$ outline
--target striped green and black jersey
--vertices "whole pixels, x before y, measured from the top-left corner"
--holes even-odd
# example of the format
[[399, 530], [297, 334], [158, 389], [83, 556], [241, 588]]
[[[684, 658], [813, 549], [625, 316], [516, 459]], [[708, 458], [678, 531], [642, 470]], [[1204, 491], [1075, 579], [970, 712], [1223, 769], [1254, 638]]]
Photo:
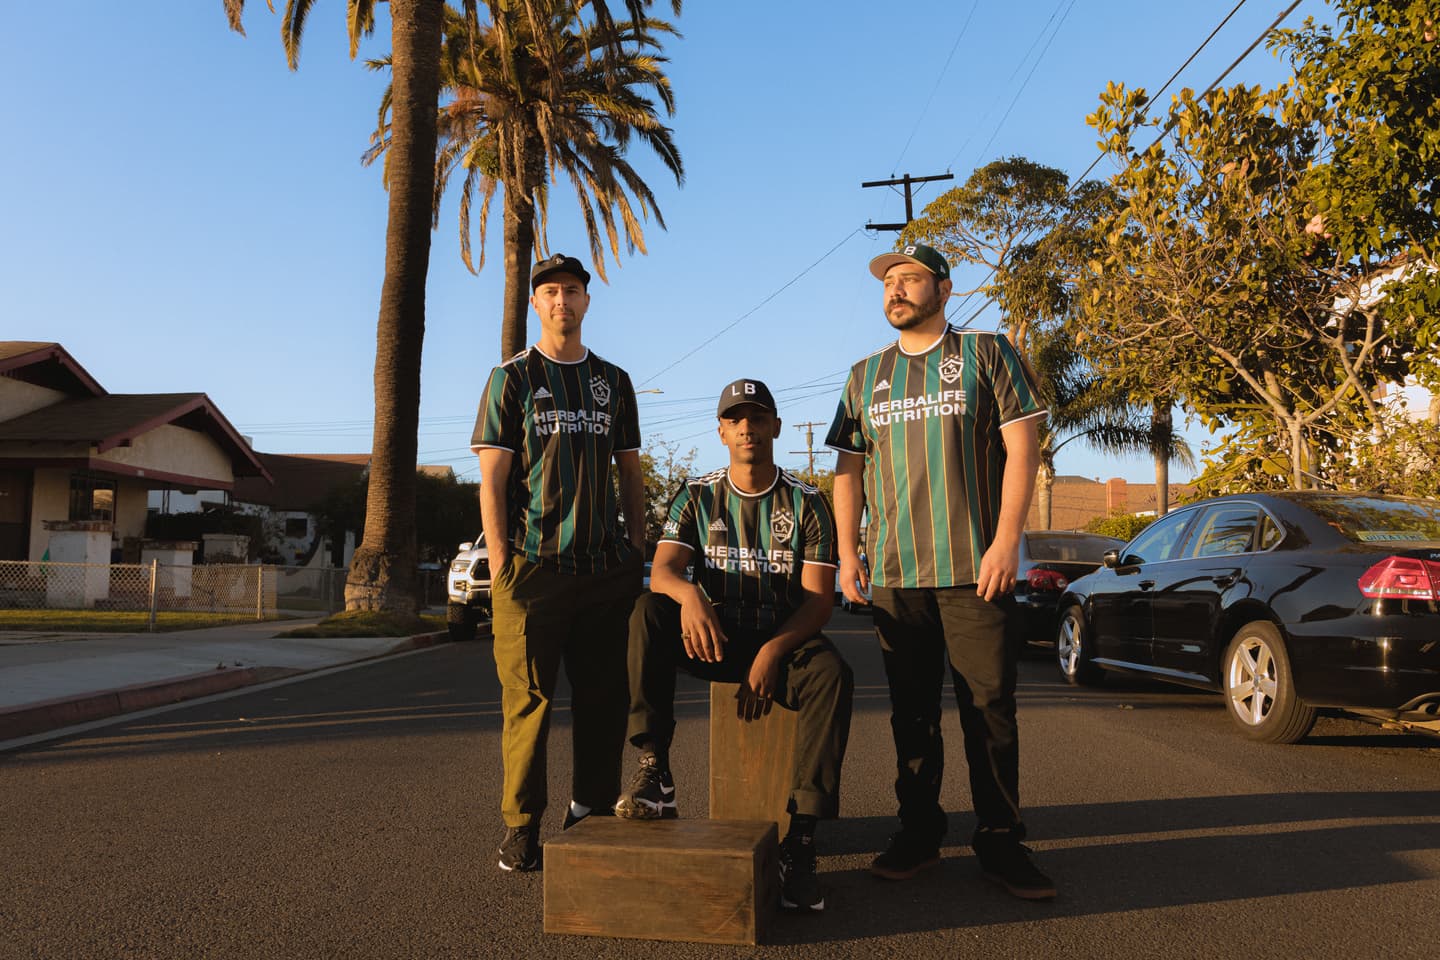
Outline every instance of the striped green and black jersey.
[[765, 631], [779, 628], [804, 600], [801, 569], [803, 564], [836, 565], [835, 525], [832, 508], [823, 493], [779, 468], [774, 483], [765, 491], [747, 495], [732, 485], [725, 468], [699, 477], [686, 479], [672, 499], [660, 541], [683, 545], [695, 553], [695, 580], [718, 606], [722, 623]]
[[507, 515], [514, 549], [532, 562], [560, 572], [586, 574], [613, 568], [634, 550], [619, 528], [617, 492], [610, 465], [615, 452], [639, 450], [641, 442], [634, 389], [625, 371], [589, 352], [578, 362], [557, 362], [531, 346], [492, 371], [481, 401], [471, 443], [472, 450], [497, 447], [515, 453], [508, 482]]
[[836, 450], [865, 455], [864, 488], [868, 517], [866, 547], [875, 586], [910, 588], [959, 586], [976, 582], [982, 553], [995, 536], [1006, 456], [1000, 428], [1011, 423], [1045, 415], [1033, 375], [1006, 337], [991, 333], [963, 331], [950, 325], [934, 345], [915, 355], [905, 353], [896, 342], [854, 365], [825, 443]]

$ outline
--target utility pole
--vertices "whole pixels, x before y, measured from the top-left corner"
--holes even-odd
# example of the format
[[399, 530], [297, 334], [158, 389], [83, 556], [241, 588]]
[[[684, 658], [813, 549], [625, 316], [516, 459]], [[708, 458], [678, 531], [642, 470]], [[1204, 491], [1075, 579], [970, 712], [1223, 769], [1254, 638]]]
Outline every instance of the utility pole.
[[893, 223], [879, 224], [871, 222], [866, 223], [866, 229], [902, 231], [914, 218], [911, 184], [955, 179], [953, 174], [913, 177], [907, 173], [902, 178], [867, 182], [862, 182], [862, 188], [903, 185], [905, 204], [905, 221], [901, 223]]
[[[826, 425], [822, 422], [804, 422], [796, 425], [796, 429], [804, 430], [807, 446], [805, 450], [790, 451], [791, 454], [806, 454], [808, 458], [808, 471], [811, 479], [815, 478], [815, 457], [817, 452], [814, 447], [813, 440], [813, 427]], [[830, 451], [822, 450], [818, 452], [822, 455]]]

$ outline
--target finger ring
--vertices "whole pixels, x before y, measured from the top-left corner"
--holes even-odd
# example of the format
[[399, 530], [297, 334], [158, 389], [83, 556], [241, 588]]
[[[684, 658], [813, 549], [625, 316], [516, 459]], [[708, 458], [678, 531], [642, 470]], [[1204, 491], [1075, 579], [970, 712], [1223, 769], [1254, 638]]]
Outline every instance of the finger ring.
[[687, 640], [691, 638], [690, 632], [681, 632], [681, 639]]

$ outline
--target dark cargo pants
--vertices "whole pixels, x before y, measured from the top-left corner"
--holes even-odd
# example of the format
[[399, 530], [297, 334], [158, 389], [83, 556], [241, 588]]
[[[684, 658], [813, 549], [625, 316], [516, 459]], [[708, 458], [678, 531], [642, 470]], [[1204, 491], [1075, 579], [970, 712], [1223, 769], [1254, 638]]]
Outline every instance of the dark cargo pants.
[[974, 810], [980, 827], [1015, 830], [1023, 837], [1019, 798], [1019, 752], [1016, 714], [1017, 650], [1006, 638], [1006, 621], [1014, 600], [1007, 596], [990, 603], [977, 596], [973, 586], [942, 588], [873, 588], [874, 622], [884, 661], [892, 704], [891, 723], [897, 758], [896, 790], [902, 827], [923, 839], [938, 842], [946, 833], [947, 821], [939, 800], [945, 755], [940, 727], [941, 697], [947, 661], [958, 702]]
[[[783, 664], [776, 704], [797, 711], [796, 750], [790, 812], [821, 818], [837, 817], [842, 764], [849, 733], [854, 682], [852, 670], [827, 638], [818, 634], [793, 651]], [[642, 592], [630, 619], [629, 648], [630, 712], [629, 737], [637, 746], [647, 739], [667, 748], [673, 736], [676, 669], [710, 682], [746, 682], [752, 661], [769, 636], [723, 624], [728, 641], [720, 663], [705, 663], [686, 656], [681, 638], [680, 605], [666, 595]]]

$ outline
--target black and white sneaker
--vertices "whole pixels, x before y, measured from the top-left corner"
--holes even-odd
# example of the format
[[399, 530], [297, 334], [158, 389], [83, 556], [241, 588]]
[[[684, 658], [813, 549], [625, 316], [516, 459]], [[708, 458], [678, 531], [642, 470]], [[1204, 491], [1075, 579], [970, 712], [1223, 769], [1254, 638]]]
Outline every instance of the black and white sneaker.
[[[592, 816], [613, 816], [613, 810], [604, 808], [584, 808], [573, 802], [567, 809], [562, 826], [562, 830], [568, 830], [578, 823]], [[585, 812], [577, 812], [577, 807]]]
[[538, 837], [538, 829], [532, 825], [519, 827], [508, 828], [505, 836], [500, 845], [498, 864], [501, 870], [508, 872], [528, 872], [542, 869], [542, 855]]
[[621, 794], [614, 807], [616, 816], [627, 819], [672, 819], [678, 817], [675, 786], [669, 769], [661, 766], [659, 759], [654, 754], [646, 753], [641, 756], [637, 769], [628, 786]]
[[817, 861], [812, 836], [791, 836], [781, 843], [779, 853], [780, 887], [780, 904], [783, 909], [801, 912], [822, 912], [825, 906], [824, 894], [817, 877]]
[[1050, 900], [1056, 897], [1057, 891], [1053, 880], [1037, 868], [1032, 859], [1032, 852], [1012, 831], [978, 829], [972, 840], [972, 846], [985, 876], [1002, 886], [1015, 897], [1028, 900]]

